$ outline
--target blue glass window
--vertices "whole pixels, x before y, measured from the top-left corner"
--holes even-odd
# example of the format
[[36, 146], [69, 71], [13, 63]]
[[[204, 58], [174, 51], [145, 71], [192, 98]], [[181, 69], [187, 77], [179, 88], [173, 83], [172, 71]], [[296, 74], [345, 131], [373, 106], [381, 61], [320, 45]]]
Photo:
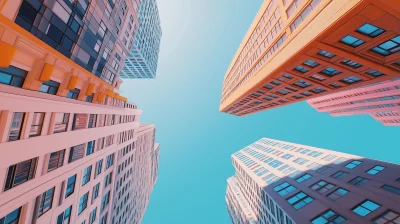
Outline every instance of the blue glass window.
[[296, 190], [296, 187], [295, 187], [291, 185], [287, 182], [285, 182], [279, 185], [274, 188], [273, 188], [279, 195], [284, 196], [285, 196], [292, 192]]
[[262, 98], [266, 100], [268, 101], [271, 101], [273, 99], [266, 97]]
[[307, 92], [302, 92], [301, 94], [305, 96], [310, 96], [311, 94]]
[[311, 86], [311, 84], [307, 82], [302, 80], [298, 80], [295, 84], [294, 82], [294, 85], [304, 88]]
[[366, 72], [366, 74], [376, 77], [383, 75], [384, 74], [380, 72], [375, 70], [368, 70], [370, 71]]
[[379, 224], [386, 223], [390, 224], [391, 223], [395, 223], [400, 221], [400, 214], [390, 210], [388, 210], [375, 219], [373, 221], [374, 224]]
[[303, 192], [299, 192], [299, 193], [288, 199], [287, 200], [289, 204], [290, 204], [297, 210], [312, 202], [314, 199]]
[[256, 93], [252, 93], [251, 95], [257, 97], [261, 96], [261, 95]]
[[321, 73], [328, 76], [332, 77], [333, 76], [340, 74], [341, 72], [335, 69], [329, 67], [319, 72]]
[[369, 214], [379, 208], [380, 208], [380, 205], [376, 203], [369, 200], [367, 200], [365, 201], [359, 205], [352, 209], [353, 212], [363, 217], [367, 216]]
[[311, 60], [308, 60], [303, 63], [304, 64], [308, 66], [313, 68], [319, 65], [320, 64], [316, 62]]
[[321, 193], [325, 193], [330, 190], [334, 188], [336, 186], [332, 184], [325, 181], [320, 181], [311, 186], [309, 187], [313, 190]]
[[302, 97], [302, 96], [298, 94], [294, 95], [296, 96], [292, 96], [297, 99], [303, 98]]
[[323, 77], [316, 74], [312, 75], [311, 77], [317, 80], [322, 81], [326, 80], [327, 79]]
[[376, 166], [371, 169], [366, 172], [371, 175], [375, 175], [384, 170], [386, 168], [382, 166]]
[[333, 224], [340, 224], [346, 221], [346, 219], [337, 213], [332, 210], [328, 210], [321, 214], [310, 222], [313, 224], [328, 224], [326, 223]]
[[283, 74], [284, 77], [290, 79], [294, 78], [293, 77], [287, 74]]
[[296, 182], [301, 183], [306, 180], [311, 178], [313, 176], [307, 173], [302, 176], [296, 179]]
[[66, 97], [72, 99], [77, 99], [79, 95], [80, 91], [80, 90], [76, 88], [74, 89], [69, 91]]
[[354, 76], [351, 76], [347, 77], [339, 81], [349, 84], [350, 84], [358, 82], [362, 80], [362, 79], [359, 78]]
[[71, 212], [72, 206], [69, 207], [63, 212], [58, 216], [57, 220], [57, 224], [69, 224], [70, 222]]
[[284, 89], [281, 89], [277, 91], [279, 93], [285, 95], [289, 93], [288, 91]]
[[349, 163], [344, 167], [351, 169], [355, 168], [356, 167], [362, 163], [361, 161], [353, 160], [353, 161]]
[[348, 193], [348, 191], [342, 188], [339, 188], [337, 189], [333, 192], [327, 195], [327, 197], [334, 201], [335, 201], [342, 197]]
[[341, 171], [339, 171], [335, 173], [330, 176], [337, 179], [342, 179], [348, 175], [348, 173]]
[[280, 85], [281, 83], [277, 81], [273, 80], [271, 83], [276, 85]]
[[400, 195], [400, 189], [387, 185], [383, 185], [381, 188], [387, 191]]
[[301, 66], [297, 66], [293, 69], [299, 72], [304, 73], [308, 72], [309, 70]]
[[38, 91], [41, 92], [50, 94], [55, 95], [56, 95], [59, 87], [60, 83], [50, 80], [51, 81], [43, 82], [42, 84]]
[[11, 66], [7, 67], [9, 68], [0, 68], [0, 83], [18, 87], [22, 87], [23, 84], [25, 80], [26, 76], [28, 72], [24, 70]]
[[80, 214], [86, 209], [88, 200], [88, 196], [89, 192], [88, 192], [82, 196], [79, 201], [78, 214], [78, 215]]
[[320, 87], [317, 87], [309, 91], [316, 93], [320, 93], [325, 91], [326, 90]]
[[345, 37], [339, 42], [341, 42], [348, 45], [352, 47], [357, 47], [363, 44], [364, 43], [366, 43], [362, 40], [357, 38], [350, 35], [349, 35]]
[[322, 51], [318, 52], [319, 55], [329, 58], [333, 58], [335, 55], [336, 57], [336, 55], [330, 52], [324, 50], [320, 50]]
[[270, 97], [274, 98], [278, 98], [278, 96], [274, 94], [269, 94]]
[[376, 37], [385, 32], [386, 31], [382, 29], [373, 25], [367, 23], [357, 29], [358, 32], [373, 38]]
[[360, 186], [368, 182], [368, 179], [361, 177], [357, 177], [348, 182], [356, 186]]
[[342, 87], [340, 85], [336, 83], [333, 83], [329, 85], [336, 88], [338, 88]]
[[82, 179], [82, 186], [83, 186], [89, 182], [90, 181], [91, 171], [92, 166], [88, 166], [90, 167], [85, 168]]
[[350, 67], [355, 68], [359, 68], [363, 66], [363, 65], [351, 60], [347, 59], [346, 59], [341, 62], [341, 63]]
[[400, 51], [400, 35], [398, 36], [393, 38], [371, 49], [374, 52], [383, 56], [387, 56], [397, 52]]
[[273, 89], [275, 87], [269, 84], [266, 85], [264, 87], [268, 89]]
[[6, 215], [5, 217], [1, 218], [0, 219], [0, 223], [3, 224], [10, 224], [19, 223], [20, 218], [21, 210], [22, 207], [19, 208]]
[[75, 186], [76, 176], [76, 175], [71, 176], [69, 179], [68, 177], [66, 190], [65, 197], [65, 198], [69, 197], [72, 193], [73, 194]]

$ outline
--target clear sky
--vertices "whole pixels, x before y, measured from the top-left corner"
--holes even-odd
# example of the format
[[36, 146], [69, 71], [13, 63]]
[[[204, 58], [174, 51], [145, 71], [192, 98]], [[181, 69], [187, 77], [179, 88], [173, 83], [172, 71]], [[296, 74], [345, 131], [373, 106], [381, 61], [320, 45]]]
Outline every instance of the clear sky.
[[318, 113], [304, 102], [244, 117], [237, 117], [218, 112], [223, 77], [239, 45], [261, 4], [262, 0], [158, 0], [163, 32], [157, 78], [153, 80], [141, 80], [125, 81], [122, 86], [123, 95], [128, 97], [131, 102], [137, 103], [140, 109], [144, 110], [141, 119], [141, 123], [153, 123], [157, 126], [156, 140], [161, 144], [160, 151], [159, 178], [152, 195], [143, 224], [226, 224], [230, 223], [225, 204], [226, 179], [234, 174], [231, 162], [231, 154], [261, 138], [266, 137], [344, 152], [396, 163], [400, 163], [400, 151], [398, 146], [400, 127], [385, 127], [369, 116], [358, 116], [334, 118], [322, 113]]

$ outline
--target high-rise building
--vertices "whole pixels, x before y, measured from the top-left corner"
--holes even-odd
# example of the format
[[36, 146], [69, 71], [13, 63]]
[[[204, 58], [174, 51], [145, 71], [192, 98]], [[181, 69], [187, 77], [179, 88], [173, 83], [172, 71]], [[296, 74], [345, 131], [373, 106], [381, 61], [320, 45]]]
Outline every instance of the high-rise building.
[[[130, 16], [136, 17], [136, 1], [93, 1], [81, 0], [77, 1], [3, 0], [0, 5], [0, 223], [36, 224], [98, 223], [103, 224], [110, 223], [117, 210], [112, 206], [117, 195], [123, 188], [124, 201], [121, 206], [133, 206], [137, 199], [144, 205], [154, 185], [157, 173], [158, 145], [154, 146], [154, 125], [140, 127], [139, 121], [142, 111], [116, 92], [122, 81], [117, 77], [128, 51], [121, 35], [134, 28], [135, 18], [131, 24]], [[139, 182], [142, 177], [145, 190], [127, 196], [127, 179]], [[130, 170], [140, 162], [146, 169], [131, 171], [122, 175], [117, 168], [124, 161], [124, 171]], [[129, 220], [138, 224], [146, 208], [141, 206]], [[143, 129], [152, 129], [151, 136], [142, 141], [141, 136], [149, 136]], [[128, 146], [132, 147], [128, 152], [134, 155], [129, 158], [121, 151], [126, 150]], [[116, 181], [124, 182], [124, 186], [117, 185]], [[136, 153], [137, 145], [143, 149]], [[122, 202], [119, 197], [116, 202]]]
[[225, 76], [220, 104], [220, 111], [227, 113], [242, 116], [328, 94], [388, 80], [399, 77], [400, 65], [400, 30], [398, 29], [400, 21], [400, 6], [396, 0], [265, 0], [243, 40], [228, 69]]
[[400, 165], [380, 161], [324, 149], [265, 138], [263, 138], [232, 155], [233, 165], [235, 169], [235, 176], [228, 179], [228, 184], [226, 198], [228, 210], [234, 224], [264, 224], [277, 223], [281, 224], [308, 223], [318, 224], [329, 223], [377, 223], [400, 223]]
[[369, 114], [375, 119], [387, 126], [400, 126], [400, 80], [392, 80], [394, 81], [389, 81], [372, 85], [331, 94], [316, 98], [307, 101], [311, 106], [321, 112], [326, 112], [333, 116], [337, 116], [360, 115]]
[[156, 0], [141, 0], [138, 16], [139, 25], [134, 42], [129, 54], [125, 60], [125, 65], [120, 74], [121, 78], [125, 79], [140, 78], [155, 78], [157, 69], [160, 44], [162, 33], [158, 9]]

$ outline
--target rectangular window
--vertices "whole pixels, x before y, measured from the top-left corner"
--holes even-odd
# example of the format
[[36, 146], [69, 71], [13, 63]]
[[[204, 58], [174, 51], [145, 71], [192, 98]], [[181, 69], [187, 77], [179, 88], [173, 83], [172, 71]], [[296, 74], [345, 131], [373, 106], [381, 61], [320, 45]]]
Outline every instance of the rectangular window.
[[330, 67], [326, 68], [325, 69], [320, 71], [320, 73], [321, 73], [330, 77], [332, 77], [341, 73], [341, 72], [337, 70]]
[[339, 188], [337, 189], [333, 192], [327, 195], [327, 197], [334, 201], [337, 200], [342, 197], [348, 193], [348, 191], [342, 188]]
[[311, 76], [312, 78], [317, 80], [322, 81], [326, 80], [327, 79], [319, 75], [315, 74]]
[[30, 180], [34, 178], [36, 169], [37, 163], [38, 158], [32, 158], [34, 159], [27, 160], [11, 166], [8, 169], [7, 173], [5, 186], [4, 191], [8, 190], [12, 188]]
[[106, 188], [110, 183], [111, 185], [112, 179], [112, 172], [107, 175], [106, 176], [104, 182], [104, 188]]
[[368, 36], [374, 38], [385, 32], [386, 31], [382, 29], [373, 25], [367, 23], [357, 29], [357, 32]]
[[357, 82], [362, 81], [362, 79], [355, 76], [350, 76], [348, 77], [347, 77], [343, 79], [340, 80], [340, 81], [348, 84], [352, 84]]
[[341, 171], [339, 171], [335, 173], [330, 176], [337, 179], [342, 179], [346, 177], [348, 174], [348, 173]]
[[101, 218], [100, 223], [101, 224], [107, 224], [108, 216], [108, 212], [106, 212], [104, 216]]
[[95, 141], [94, 140], [87, 143], [86, 156], [87, 156], [94, 153], [94, 151]]
[[106, 168], [104, 169], [107, 169], [113, 165], [114, 158], [114, 154], [110, 154], [112, 155], [108, 155], [106, 159]]
[[43, 82], [42, 84], [38, 91], [40, 92], [47, 93], [52, 95], [56, 95], [58, 91], [60, 83], [50, 80], [51, 81]]
[[42, 128], [44, 119], [45, 113], [41, 113], [35, 112], [33, 116], [32, 124], [30, 129], [30, 133], [29, 137], [35, 137], [40, 135], [41, 133]]
[[56, 113], [55, 116], [55, 121], [54, 133], [61, 133], [67, 131], [68, 124], [69, 120], [69, 113]]
[[96, 176], [100, 174], [102, 171], [102, 164], [103, 160], [99, 160], [96, 164]]
[[15, 112], [13, 115], [13, 117], [9, 135], [8, 140], [9, 142], [19, 140], [21, 136], [22, 128], [24, 121], [25, 113], [19, 112]]
[[400, 35], [398, 36], [393, 38], [375, 47], [370, 50], [372, 51], [383, 56], [387, 56], [395, 53], [400, 51]]
[[88, 192], [82, 196], [79, 201], [78, 214], [79, 215], [85, 210], [87, 206], [88, 196], [89, 192]]
[[0, 223], [3, 224], [18, 224], [19, 222], [20, 217], [21, 213], [21, 207], [17, 209], [6, 215], [5, 217], [1, 218], [0, 219]]
[[322, 174], [324, 174], [330, 171], [331, 169], [331, 167], [325, 166], [322, 167], [315, 171]]
[[389, 210], [385, 212], [378, 217], [373, 220], [373, 223], [376, 224], [391, 224], [400, 223], [400, 214], [396, 212]]
[[64, 158], [65, 154], [65, 150], [59, 150], [61, 151], [54, 152], [50, 154], [50, 155], [47, 172], [50, 172], [62, 166], [63, 166]]
[[363, 217], [367, 216], [369, 214], [379, 208], [380, 208], [380, 205], [376, 203], [369, 200], [366, 200], [359, 205], [352, 209], [353, 212]]
[[75, 89], [69, 91], [66, 97], [72, 99], [78, 99], [79, 93], [80, 93], [80, 89], [75, 88]]
[[381, 166], [376, 166], [367, 171], [368, 174], [372, 175], [376, 175], [385, 169], [385, 167]]
[[332, 184], [324, 181], [320, 181], [311, 186], [309, 187], [313, 190], [321, 193], [325, 193], [335, 187], [336, 186]]
[[380, 72], [375, 70], [368, 70], [370, 71], [366, 72], [366, 74], [376, 77], [382, 76], [384, 74]]
[[100, 183], [96, 184], [93, 188], [93, 196], [92, 201], [93, 201], [98, 197], [99, 193], [99, 191]]
[[72, 130], [76, 130], [85, 129], [88, 119], [88, 114], [74, 114], [72, 128]]
[[309, 71], [309, 70], [301, 66], [297, 66], [293, 69], [296, 71], [300, 72], [301, 73], [305, 73]]
[[70, 163], [80, 159], [83, 158], [84, 154], [84, 148], [85, 144], [80, 144], [82, 145], [76, 145], [78, 146], [71, 147], [70, 151], [69, 160], [68, 159], [69, 163]]
[[82, 182], [82, 186], [83, 186], [89, 182], [90, 181], [91, 173], [92, 166], [88, 166], [90, 167], [85, 168], [83, 173]]
[[347, 35], [347, 36], [341, 39], [340, 42], [341, 42], [349, 46], [354, 47], [354, 48], [359, 46], [365, 43], [366, 42], [362, 40], [357, 38], [350, 35]]
[[105, 207], [109, 204], [110, 195], [110, 191], [109, 190], [106, 194], [106, 195], [103, 196], [101, 204], [101, 211], [103, 211]]
[[312, 60], [306, 60], [303, 64], [307, 65], [308, 66], [313, 68], [319, 65], [320, 64]]
[[347, 59], [346, 59], [341, 62], [341, 63], [345, 65], [356, 69], [362, 67], [363, 65], [351, 60]]
[[288, 182], [285, 182], [275, 187], [274, 189], [279, 195], [284, 196], [285, 196], [292, 192], [296, 190], [296, 186], [295, 188], [294, 186], [289, 184]]
[[93, 102], [94, 94], [94, 92], [92, 95], [88, 96], [86, 96], [85, 102], [89, 102], [92, 103]]
[[42, 194], [39, 199], [38, 212], [38, 217], [39, 217], [45, 213], [52, 208], [53, 197], [54, 193], [54, 187], [50, 189], [43, 193]]
[[94, 128], [96, 127], [97, 115], [98, 114], [90, 114], [89, 117], [88, 128]]
[[302, 80], [299, 80], [295, 83], [293, 84], [302, 88], [305, 88], [311, 86], [311, 84], [307, 82]]
[[360, 186], [368, 182], [368, 179], [366, 179], [362, 177], [357, 177], [353, 179], [348, 183], [350, 183], [356, 186]]
[[67, 181], [66, 189], [65, 194], [65, 198], [67, 198], [72, 194], [74, 193], [76, 179], [76, 175], [72, 175], [74, 176], [69, 177]]
[[107, 31], [107, 27], [106, 26], [103, 22], [104, 21], [101, 21], [98, 31], [98, 33], [97, 33], [100, 38], [103, 39]]
[[299, 158], [293, 161], [293, 162], [298, 164], [303, 165], [309, 162], [310, 161], [302, 158]]
[[57, 223], [55, 224], [69, 224], [70, 222], [71, 212], [72, 206], [69, 207], [63, 212], [59, 215], [57, 219]]
[[332, 210], [327, 210], [329, 211], [326, 211], [311, 221], [312, 224], [324, 224], [328, 223], [333, 224], [340, 224], [345, 222], [346, 220], [346, 219], [337, 213]]
[[329, 59], [335, 57], [336, 55], [330, 52], [323, 50], [322, 50], [318, 52], [319, 55], [329, 58]]
[[302, 176], [296, 179], [296, 182], [301, 183], [306, 180], [311, 178], [313, 176], [307, 173]]
[[297, 210], [312, 202], [314, 199], [303, 192], [299, 192], [299, 193], [288, 199], [287, 198], [288, 203], [294, 207]]
[[91, 224], [95, 222], [97, 214], [96, 215], [97, 211], [97, 207], [94, 209], [93, 210], [90, 214], [89, 219], [89, 224]]
[[26, 77], [28, 71], [23, 70], [15, 67], [14, 66], [10, 66], [7, 68], [0, 68], [0, 83], [17, 87], [22, 87]]
[[400, 195], [400, 189], [390, 186], [386, 185], [383, 185], [381, 188], [387, 191]]
[[362, 163], [363, 162], [356, 160], [351, 161], [353, 162], [348, 163], [345, 167], [349, 169], [352, 169], [356, 167]]

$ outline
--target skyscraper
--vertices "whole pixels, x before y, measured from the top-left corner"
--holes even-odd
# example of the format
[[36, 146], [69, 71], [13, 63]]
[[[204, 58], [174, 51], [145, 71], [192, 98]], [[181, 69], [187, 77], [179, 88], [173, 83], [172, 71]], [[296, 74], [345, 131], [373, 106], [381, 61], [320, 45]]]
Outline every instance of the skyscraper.
[[400, 126], [400, 80], [394, 80], [363, 87], [340, 92], [312, 99], [307, 101], [311, 106], [321, 112], [326, 112], [333, 116], [339, 116], [358, 115], [369, 114], [375, 119], [387, 126]]
[[235, 169], [235, 176], [228, 179], [228, 185], [226, 198], [228, 210], [234, 224], [249, 223], [253, 224], [278, 223], [282, 224], [305, 223], [312, 223], [316, 224], [325, 223], [396, 223], [400, 221], [400, 165], [393, 164], [329, 150], [270, 139], [263, 138], [232, 155], [233, 164]]
[[[0, 223], [36, 224], [98, 223], [102, 224], [111, 223], [117, 209], [112, 206], [117, 195], [123, 190], [124, 200], [121, 206], [132, 206], [139, 201], [141, 205], [128, 220], [138, 223], [142, 217], [157, 175], [158, 148], [154, 147], [154, 125], [140, 127], [140, 110], [117, 92], [122, 81], [117, 76], [123, 64], [128, 48], [123, 36], [137, 20], [129, 20], [131, 16], [136, 17], [137, 1], [92, 1], [82, 0], [76, 1], [6, 0], [0, 2], [0, 180]], [[126, 195], [130, 185], [142, 179], [145, 190]], [[147, 169], [124, 172], [139, 164]], [[116, 167], [124, 162], [123, 182], [121, 171]], [[150, 137], [143, 129], [151, 129]], [[129, 146], [129, 158], [122, 151], [126, 151]], [[139, 140], [145, 135], [146, 141]], [[142, 149], [138, 153], [136, 145]], [[115, 202], [122, 202], [119, 197]]]
[[343, 0], [265, 0], [262, 5], [232, 61], [225, 75], [220, 105], [220, 111], [240, 116], [251, 114], [260, 111], [278, 107], [324, 95], [392, 79], [399, 76], [400, 66], [400, 31], [398, 30], [400, 6], [396, 0], [357, 0], [353, 1]]
[[162, 34], [157, 4], [156, 0], [142, 0], [140, 4], [138, 21], [139, 19], [139, 25], [133, 46], [125, 60], [125, 65], [120, 75], [122, 79], [143, 78], [155, 78], [157, 69], [159, 51], [161, 38]]

